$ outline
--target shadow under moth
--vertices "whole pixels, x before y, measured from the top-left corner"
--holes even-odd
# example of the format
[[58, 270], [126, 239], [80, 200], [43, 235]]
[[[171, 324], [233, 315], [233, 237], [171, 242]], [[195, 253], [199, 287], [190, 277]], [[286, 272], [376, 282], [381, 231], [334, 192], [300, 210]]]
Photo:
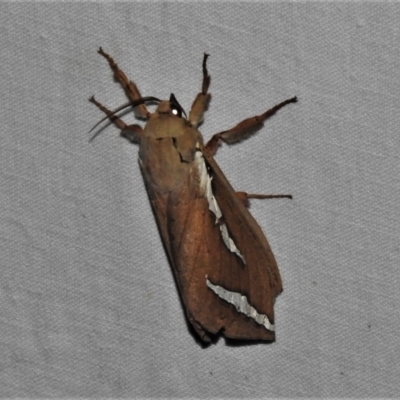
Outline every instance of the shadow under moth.
[[[275, 337], [273, 306], [275, 299], [282, 291], [282, 284], [275, 258], [261, 229], [248, 210], [248, 198], [292, 197], [289, 195], [261, 195], [235, 191], [213, 158], [221, 141], [231, 144], [241, 141], [261, 128], [264, 121], [286, 105], [297, 101], [296, 97], [284, 101], [262, 114], [244, 120], [230, 129], [214, 134], [206, 144], [197, 128], [202, 121], [212, 96], [208, 92], [211, 79], [206, 66], [208, 55], [204, 53], [202, 87], [193, 103], [188, 117], [172, 93], [169, 100], [160, 100], [155, 97], [142, 97], [136, 85], [128, 79], [111, 57], [100, 48], [98, 52], [107, 60], [116, 80], [125, 91], [130, 101], [112, 112], [92, 97], [90, 101], [107, 115], [95, 127], [107, 118], [121, 130], [121, 136], [133, 143], [139, 144], [139, 162], [153, 211], [176, 281], [187, 318], [203, 342], [210, 342], [215, 335], [221, 334], [230, 339], [273, 341]], [[144, 128], [136, 124], [127, 125], [116, 114], [126, 107], [132, 107], [136, 118], [147, 121]], [[155, 112], [148, 112], [145, 103], [157, 103]]]

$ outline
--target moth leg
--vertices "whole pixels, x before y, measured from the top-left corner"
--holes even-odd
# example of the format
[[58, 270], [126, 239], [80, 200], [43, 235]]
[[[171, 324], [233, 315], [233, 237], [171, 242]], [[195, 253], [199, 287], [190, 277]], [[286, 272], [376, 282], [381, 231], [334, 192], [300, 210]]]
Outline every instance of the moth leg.
[[88, 100], [96, 105], [99, 109], [109, 116], [109, 120], [117, 126], [121, 131], [120, 135], [128, 140], [128, 141], [138, 143], [140, 139], [143, 134], [143, 128], [136, 124], [132, 125], [127, 125], [123, 120], [118, 117], [110, 110], [103, 105], [99, 102], [93, 96]]
[[188, 120], [192, 126], [197, 127], [203, 120], [205, 111], [207, 111], [211, 96], [208, 92], [209, 86], [211, 81], [211, 77], [208, 73], [207, 67], [206, 65], [209, 54], [204, 53], [202, 68], [203, 66], [203, 79], [201, 92], [197, 95], [193, 103], [190, 111]]
[[[100, 46], [98, 53], [104, 57], [108, 62], [110, 66], [114, 73], [114, 77], [116, 81], [120, 83], [124, 90], [129, 100], [133, 101], [141, 99], [142, 97], [138, 88], [135, 83], [129, 80], [124, 73], [118, 66], [110, 55], [103, 51], [103, 50]], [[141, 103], [141, 105], [134, 107], [134, 112], [136, 117], [142, 119], [148, 119], [149, 113], [145, 105]]]
[[273, 195], [257, 194], [250, 194], [246, 192], [238, 191], [240, 192], [236, 192], [236, 194], [239, 199], [247, 208], [250, 206], [249, 199], [263, 199], [282, 198], [287, 198], [292, 199], [293, 197], [292, 195], [280, 194]]
[[293, 103], [297, 102], [297, 97], [293, 97], [280, 103], [262, 114], [246, 119], [242, 121], [232, 128], [226, 131], [221, 132], [214, 135], [212, 137], [207, 143], [205, 147], [206, 150], [209, 154], [214, 155], [218, 148], [220, 141], [221, 140], [229, 144], [235, 143], [245, 139], [263, 127], [264, 121], [275, 114], [279, 110], [289, 103]]

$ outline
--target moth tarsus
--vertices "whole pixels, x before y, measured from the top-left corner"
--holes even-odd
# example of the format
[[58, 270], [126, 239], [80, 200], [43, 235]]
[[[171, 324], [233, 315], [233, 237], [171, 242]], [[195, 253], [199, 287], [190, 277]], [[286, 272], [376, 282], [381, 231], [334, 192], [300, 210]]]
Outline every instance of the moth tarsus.
[[[135, 83], [129, 80], [112, 58], [100, 48], [99, 53], [108, 61], [117, 82], [121, 84], [129, 100], [128, 104], [111, 111], [93, 98], [89, 99], [121, 130], [121, 136], [139, 144], [139, 161], [156, 221], [169, 258], [186, 315], [199, 337], [205, 342], [210, 342], [213, 337], [220, 334], [231, 340], [273, 341], [275, 337], [274, 312], [273, 307], [275, 299], [283, 289], [276, 261], [267, 240], [260, 227], [247, 209], [249, 199], [291, 198], [291, 195], [264, 195], [235, 192], [213, 157], [221, 141], [232, 144], [241, 141], [260, 129], [265, 121], [283, 107], [298, 100], [296, 96], [284, 101], [261, 114], [248, 118], [229, 129], [216, 134], [205, 144], [197, 128], [201, 123], [212, 96], [208, 92], [211, 80], [207, 67], [208, 54], [204, 53], [202, 66], [203, 78], [201, 89], [193, 102], [188, 117], [173, 93], [168, 100], [160, 100], [154, 97], [143, 97]], [[132, 106], [135, 114], [139, 119], [146, 120], [145, 126], [127, 125], [116, 113], [127, 106]], [[149, 112], [145, 104], [157, 101], [158, 105], [155, 112]]]

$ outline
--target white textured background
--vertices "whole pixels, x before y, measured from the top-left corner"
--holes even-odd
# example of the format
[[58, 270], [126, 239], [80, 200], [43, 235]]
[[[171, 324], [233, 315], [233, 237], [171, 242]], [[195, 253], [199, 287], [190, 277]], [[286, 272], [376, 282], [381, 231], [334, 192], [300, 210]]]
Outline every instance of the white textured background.
[[[0, 189], [0, 397], [124, 397], [213, 398], [290, 397], [388, 397], [400, 394], [400, 309], [399, 182], [400, 140], [400, 4], [376, 3], [131, 3], [0, 3]], [[112, 108], [126, 102], [123, 92], [113, 81], [107, 63], [95, 52], [100, 45], [112, 54], [129, 77], [137, 82], [143, 94], [166, 98], [173, 91], [187, 111], [200, 86], [202, 53], [208, 51], [213, 99], [201, 132], [207, 137], [296, 94], [300, 103], [283, 108], [256, 136], [240, 145], [220, 149], [217, 159], [236, 189], [265, 193], [292, 193], [295, 200], [253, 201], [251, 210], [267, 235], [280, 267], [285, 290], [276, 303], [277, 340], [273, 345], [227, 346], [224, 340], [203, 349], [188, 331], [170, 269], [156, 228], [137, 163], [137, 148], [118, 138], [116, 129], [110, 126], [90, 145], [88, 131], [103, 115], [86, 100], [92, 94]]]

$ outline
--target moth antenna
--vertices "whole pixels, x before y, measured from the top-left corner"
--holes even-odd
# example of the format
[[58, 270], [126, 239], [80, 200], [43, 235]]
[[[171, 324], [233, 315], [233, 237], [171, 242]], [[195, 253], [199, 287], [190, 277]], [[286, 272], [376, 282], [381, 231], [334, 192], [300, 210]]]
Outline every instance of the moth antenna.
[[[112, 114], [108, 115], [107, 115], [104, 117], [99, 121], [90, 129], [89, 133], [91, 132], [99, 125], [104, 121], [110, 117], [114, 115], [118, 112], [130, 106], [131, 106], [131, 102], [128, 102], [123, 105], [112, 111]], [[93, 96], [88, 100], [92, 102], [94, 102], [91, 100], [95, 97]], [[94, 136], [91, 140], [89, 141], [93, 140]]]
[[[160, 102], [161, 100], [157, 98], [152, 96], [147, 96], [149, 97], [144, 97], [124, 104], [111, 112], [111, 114], [107, 115], [104, 117], [93, 126], [89, 132], [89, 133], [93, 131], [97, 126], [120, 111], [130, 106], [135, 107], [146, 102], [154, 101], [155, 102]], [[89, 140], [91, 141], [99, 134], [97, 133]], [[93, 96], [88, 100], [92, 102], [94, 102], [91, 100], [95, 97]]]

